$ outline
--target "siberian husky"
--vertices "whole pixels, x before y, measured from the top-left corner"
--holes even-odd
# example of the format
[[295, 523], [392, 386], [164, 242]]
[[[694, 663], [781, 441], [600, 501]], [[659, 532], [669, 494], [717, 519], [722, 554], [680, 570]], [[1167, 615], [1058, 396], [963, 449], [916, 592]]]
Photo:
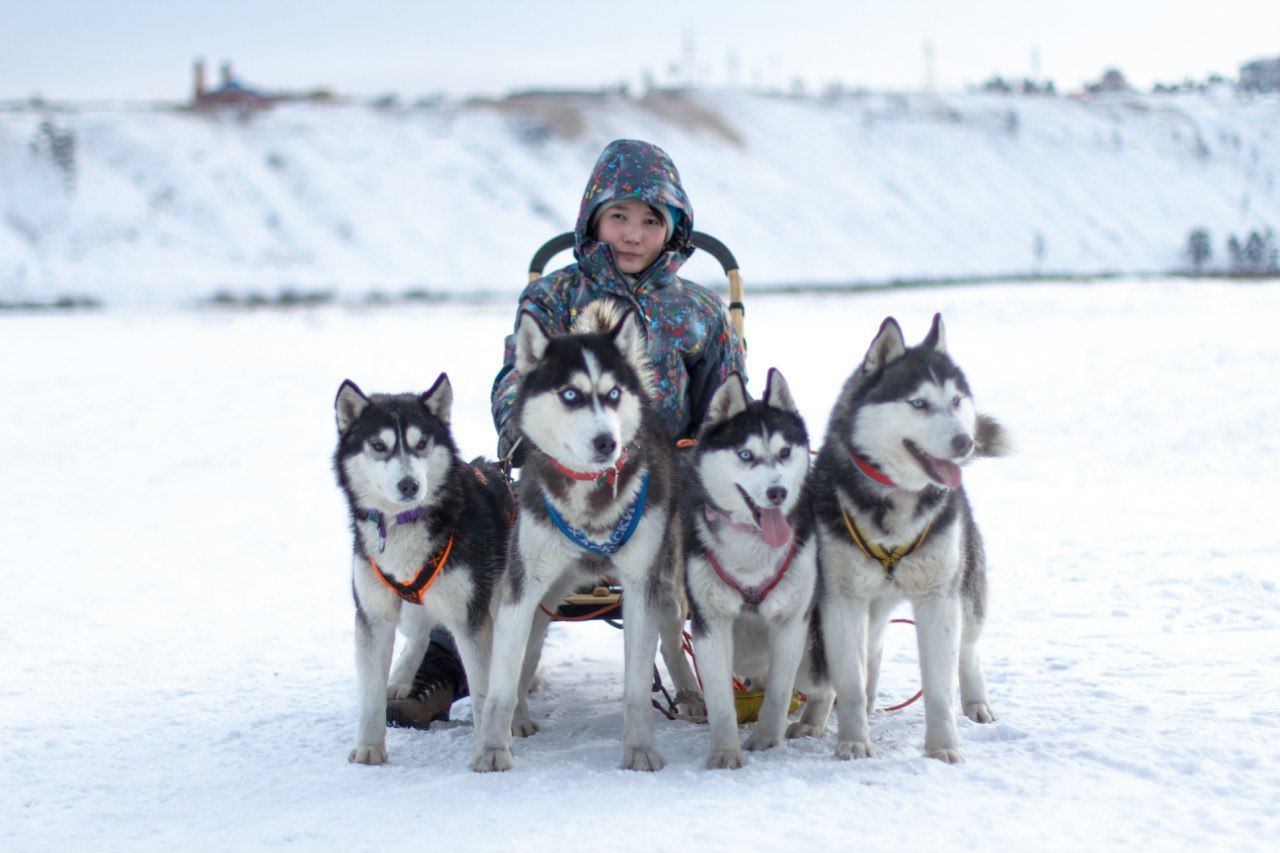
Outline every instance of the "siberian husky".
[[751, 401], [741, 377], [733, 373], [714, 395], [689, 468], [690, 485], [685, 494], [686, 587], [691, 611], [693, 640], [707, 708], [711, 739], [708, 768], [742, 767], [732, 680], [735, 672], [747, 679], [750, 686], [764, 688], [764, 701], [744, 748], [753, 751], [776, 747], [784, 737], [793, 687], [805, 648], [817, 573], [811, 506], [806, 486], [809, 463], [809, 436], [783, 375], [771, 369], [762, 400]]
[[858, 758], [870, 755], [868, 714], [876, 693], [884, 630], [895, 604], [910, 600], [917, 629], [925, 713], [925, 755], [951, 763], [962, 762], [953, 704], [958, 671], [962, 712], [979, 724], [995, 720], [979, 665], [977, 646], [988, 606], [983, 544], [961, 481], [961, 465], [978, 457], [1003, 455], [1008, 449], [1004, 431], [994, 419], [976, 413], [966, 377], [948, 354], [941, 315], [935, 315], [931, 330], [919, 346], [907, 347], [897, 321], [886, 318], [861, 364], [847, 380], [835, 404], [811, 479], [822, 577], [818, 594], [818, 615], [832, 689], [810, 691], [808, 706], [790, 734], [822, 734], [833, 698], [837, 701], [837, 757]]
[[655, 652], [660, 631], [669, 669], [678, 689], [696, 689], [696, 681], [679, 651], [683, 612], [674, 443], [650, 403], [646, 383], [651, 375], [642, 328], [634, 310], [612, 315], [605, 303], [593, 303], [572, 334], [549, 337], [532, 313], [522, 313], [516, 326], [516, 368], [522, 379], [513, 414], [527, 450], [518, 487], [519, 512], [512, 535], [507, 572], [498, 590], [489, 689], [471, 763], [475, 771], [499, 771], [511, 768], [510, 719], [531, 674], [546, 621], [538, 605], [554, 609], [567, 591], [599, 577], [610, 576], [622, 586], [624, 624], [623, 769], [658, 770], [665, 762], [654, 748], [650, 698]]
[[[504, 568], [514, 499], [499, 467], [478, 459], [468, 465], [460, 459], [449, 428], [453, 389], [444, 373], [424, 394], [366, 395], [350, 380], [342, 382], [335, 401], [338, 443], [332, 464], [348, 504], [353, 535], [352, 584], [355, 603], [355, 641], [360, 704], [356, 741], [348, 760], [368, 764], [385, 764], [386, 699], [404, 698], [427, 648], [429, 629], [441, 623], [453, 634], [471, 689], [478, 726], [487, 683], [492, 630], [490, 604], [494, 587]], [[397, 621], [407, 640], [389, 678]]]

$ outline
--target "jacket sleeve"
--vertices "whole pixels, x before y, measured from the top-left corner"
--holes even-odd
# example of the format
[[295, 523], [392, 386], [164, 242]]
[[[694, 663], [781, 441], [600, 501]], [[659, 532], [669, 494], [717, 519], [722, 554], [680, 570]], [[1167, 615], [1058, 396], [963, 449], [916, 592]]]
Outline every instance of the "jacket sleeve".
[[520, 298], [512, 333], [505, 338], [503, 363], [495, 378], [491, 391], [491, 411], [498, 438], [498, 459], [505, 459], [518, 437], [510, 420], [519, 388], [520, 377], [514, 367], [516, 344], [515, 328], [518, 324], [522, 312], [529, 311], [550, 335], [562, 334], [569, 311], [562, 296], [568, 289], [564, 280], [566, 271], [563, 270], [531, 283], [524, 290]]
[[688, 398], [690, 421], [682, 437], [696, 437], [700, 430], [714, 393], [731, 373], [736, 372], [747, 382], [745, 350], [743, 342], [729, 319], [726, 308], [717, 295], [707, 293], [714, 304], [706, 322], [706, 336], [697, 358], [685, 363], [688, 374]]

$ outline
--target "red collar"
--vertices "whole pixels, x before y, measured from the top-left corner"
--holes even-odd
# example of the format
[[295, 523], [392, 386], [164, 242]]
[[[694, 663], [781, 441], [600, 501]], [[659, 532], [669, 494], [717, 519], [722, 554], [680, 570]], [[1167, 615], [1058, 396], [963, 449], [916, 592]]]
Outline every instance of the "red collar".
[[566, 476], [578, 481], [593, 481], [598, 485], [602, 482], [606, 482], [611, 487], [615, 487], [617, 478], [629, 455], [629, 448], [624, 448], [614, 466], [594, 472], [579, 472], [568, 469], [548, 454], [547, 458], [555, 469]]
[[886, 475], [873, 466], [866, 460], [850, 449], [850, 454], [855, 465], [862, 474], [878, 484], [889, 487], [896, 487], [896, 484]]
[[706, 552], [707, 558], [713, 569], [723, 582], [734, 589], [742, 596], [744, 603], [758, 606], [772, 590], [780, 582], [791, 565], [797, 546], [797, 538], [793, 535], [791, 546], [771, 579], [765, 584], [758, 586], [745, 587], [722, 568], [710, 548]]

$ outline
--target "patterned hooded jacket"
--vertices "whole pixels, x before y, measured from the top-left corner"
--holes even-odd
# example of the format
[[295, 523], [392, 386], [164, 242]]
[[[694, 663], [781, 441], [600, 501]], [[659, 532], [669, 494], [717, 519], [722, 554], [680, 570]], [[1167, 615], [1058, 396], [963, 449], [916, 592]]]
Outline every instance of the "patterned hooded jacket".
[[[567, 333], [581, 309], [598, 298], [612, 298], [637, 309], [645, 320], [649, 354], [655, 368], [655, 406], [676, 438], [692, 437], [699, 429], [714, 391], [734, 370], [746, 377], [743, 347], [719, 297], [706, 288], [677, 276], [677, 271], [692, 254], [693, 211], [672, 160], [661, 148], [641, 141], [617, 140], [605, 147], [592, 172], [582, 200], [575, 231], [575, 263], [529, 284], [521, 295], [517, 312], [529, 310], [552, 336]], [[593, 212], [606, 201], [636, 199], [654, 206], [665, 205], [673, 216], [673, 235], [651, 267], [631, 277], [618, 271], [610, 245], [596, 241], [590, 232]], [[520, 378], [515, 370], [515, 333], [505, 339], [504, 362], [491, 391], [492, 413], [499, 437], [499, 455], [505, 458], [516, 438], [506, 427], [516, 398]]]

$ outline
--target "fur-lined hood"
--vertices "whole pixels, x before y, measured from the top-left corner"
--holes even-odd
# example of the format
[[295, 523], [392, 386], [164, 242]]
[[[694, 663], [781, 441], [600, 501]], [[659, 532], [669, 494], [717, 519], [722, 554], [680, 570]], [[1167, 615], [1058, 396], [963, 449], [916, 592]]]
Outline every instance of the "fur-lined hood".
[[591, 238], [590, 225], [594, 211], [605, 203], [616, 200], [636, 199], [652, 206], [665, 206], [673, 215], [673, 234], [660, 258], [638, 277], [647, 278], [657, 273], [662, 277], [673, 275], [692, 254], [693, 209], [685, 193], [675, 164], [662, 148], [643, 141], [622, 139], [612, 142], [604, 149], [593, 169], [584, 193], [575, 230], [575, 258], [591, 277], [600, 280], [619, 276], [610, 247]]

